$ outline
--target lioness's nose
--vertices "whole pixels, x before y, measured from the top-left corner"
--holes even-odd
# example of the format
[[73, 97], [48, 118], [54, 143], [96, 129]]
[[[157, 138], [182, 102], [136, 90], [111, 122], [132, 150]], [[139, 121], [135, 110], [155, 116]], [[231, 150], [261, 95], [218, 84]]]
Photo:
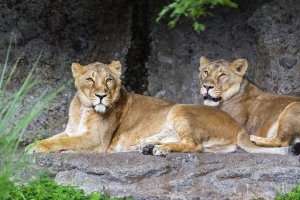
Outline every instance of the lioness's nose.
[[94, 95], [97, 96], [100, 100], [100, 102], [103, 98], [107, 96], [107, 94], [102, 95], [96, 94]]
[[213, 88], [215, 87], [213, 86], [203, 85], [204, 89], [205, 87], [207, 91], [208, 91]]

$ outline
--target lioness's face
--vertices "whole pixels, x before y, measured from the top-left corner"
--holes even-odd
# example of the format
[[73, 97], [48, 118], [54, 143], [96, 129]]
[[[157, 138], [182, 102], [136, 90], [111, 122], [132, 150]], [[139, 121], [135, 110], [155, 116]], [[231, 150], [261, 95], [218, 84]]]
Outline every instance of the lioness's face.
[[220, 60], [212, 62], [208, 61], [205, 57], [201, 57], [200, 60], [200, 75], [199, 73], [201, 83], [200, 92], [204, 99], [204, 104], [210, 106], [215, 106], [215, 107], [219, 106], [220, 102], [228, 99], [232, 97], [239, 90], [242, 79], [246, 71], [247, 67], [247, 61], [243, 59], [239, 59], [231, 63], [225, 60]]
[[109, 65], [104, 64], [98, 62], [92, 63], [86, 66], [82, 66], [77, 63], [72, 63], [72, 69], [73, 75], [75, 79], [75, 86], [77, 89], [78, 95], [80, 100], [85, 107], [90, 107], [101, 114], [105, 112], [108, 107], [111, 107], [114, 102], [118, 99], [120, 91], [121, 80], [120, 79], [121, 69], [121, 65], [119, 61], [114, 61]]

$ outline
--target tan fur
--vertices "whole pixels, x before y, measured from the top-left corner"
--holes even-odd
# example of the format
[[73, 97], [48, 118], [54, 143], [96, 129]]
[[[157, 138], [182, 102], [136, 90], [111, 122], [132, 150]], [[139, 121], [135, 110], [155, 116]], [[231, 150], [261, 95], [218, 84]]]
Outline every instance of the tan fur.
[[[251, 140], [259, 146], [274, 147], [284, 147], [289, 145], [294, 140], [298, 139], [300, 131], [300, 98], [292, 96], [273, 94], [265, 92], [249, 82], [244, 76], [248, 66], [247, 60], [239, 59], [232, 63], [222, 60], [211, 62], [204, 57], [200, 57], [200, 69], [201, 93], [205, 98], [204, 105], [210, 105], [217, 106], [221, 109], [229, 114], [241, 125], [245, 127], [249, 134], [251, 134]], [[212, 100], [220, 99], [220, 101], [214, 101]]]
[[[63, 151], [82, 152], [113, 152], [132, 151], [139, 150], [144, 153], [152, 153], [155, 155], [166, 155], [169, 151], [182, 152], [232, 152], [236, 150], [237, 144], [249, 152], [257, 153], [270, 151], [265, 148], [258, 147], [251, 142], [245, 130], [232, 118], [227, 114], [219, 109], [211, 107], [198, 105], [178, 105], [172, 102], [151, 97], [128, 93], [120, 88], [121, 84], [120, 76], [121, 72], [121, 65], [119, 61], [114, 61], [108, 65], [100, 63], [93, 63], [85, 66], [75, 63], [72, 66], [73, 75], [75, 79], [75, 84], [77, 92], [70, 106], [69, 121], [65, 131], [48, 139], [40, 141], [30, 145], [27, 149], [27, 153], [38, 152], [59, 152]], [[288, 148], [277, 148], [273, 153], [288, 154]], [[220, 123], [220, 127], [215, 125]]]

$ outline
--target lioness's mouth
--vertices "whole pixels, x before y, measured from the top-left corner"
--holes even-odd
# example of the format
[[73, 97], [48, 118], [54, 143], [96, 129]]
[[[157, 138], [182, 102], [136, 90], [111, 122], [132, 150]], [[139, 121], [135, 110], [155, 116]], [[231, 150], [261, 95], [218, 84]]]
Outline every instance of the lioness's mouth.
[[219, 102], [221, 99], [221, 97], [217, 98], [215, 98], [211, 96], [207, 93], [205, 94], [203, 94], [204, 101], [205, 100], [211, 100], [215, 102]]
[[93, 107], [93, 108], [96, 112], [103, 113], [106, 111], [106, 106], [103, 104], [98, 104], [94, 106]]

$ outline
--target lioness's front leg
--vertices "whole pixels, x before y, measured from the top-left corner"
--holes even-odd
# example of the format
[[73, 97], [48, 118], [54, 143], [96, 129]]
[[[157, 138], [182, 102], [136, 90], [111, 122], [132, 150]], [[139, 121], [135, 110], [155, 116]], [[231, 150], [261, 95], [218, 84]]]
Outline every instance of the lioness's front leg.
[[85, 133], [83, 134], [78, 136], [74, 136], [68, 137], [67, 134], [60, 134], [44, 140], [38, 141], [30, 145], [26, 148], [26, 152], [29, 154], [33, 153], [54, 152], [60, 152], [66, 150], [66, 151], [83, 152], [93, 151], [96, 146], [99, 145], [99, 141], [95, 138], [93, 136], [91, 133]]
[[[44, 143], [45, 140], [43, 140], [36, 142], [31, 144], [26, 147], [25, 152], [29, 154], [31, 154], [35, 152], [42, 153], [42, 152], [46, 152], [50, 151], [50, 149], [43, 145], [37, 145], [39, 144], [43, 143], [41, 142], [43, 141], [44, 144], [45, 142]], [[68, 137], [68, 134], [64, 132], [57, 134], [47, 139], [48, 140], [57, 138]], [[49, 146], [48, 144], [47, 146]]]
[[36, 153], [49, 152], [59, 152], [63, 151], [84, 152], [105, 152], [109, 146], [112, 137], [114, 132], [109, 121], [105, 120], [102, 116], [92, 110], [86, 110], [82, 116], [78, 124], [70, 122], [68, 124], [65, 132], [59, 134], [47, 139], [35, 142], [27, 147], [26, 152], [31, 153], [38, 152]]

